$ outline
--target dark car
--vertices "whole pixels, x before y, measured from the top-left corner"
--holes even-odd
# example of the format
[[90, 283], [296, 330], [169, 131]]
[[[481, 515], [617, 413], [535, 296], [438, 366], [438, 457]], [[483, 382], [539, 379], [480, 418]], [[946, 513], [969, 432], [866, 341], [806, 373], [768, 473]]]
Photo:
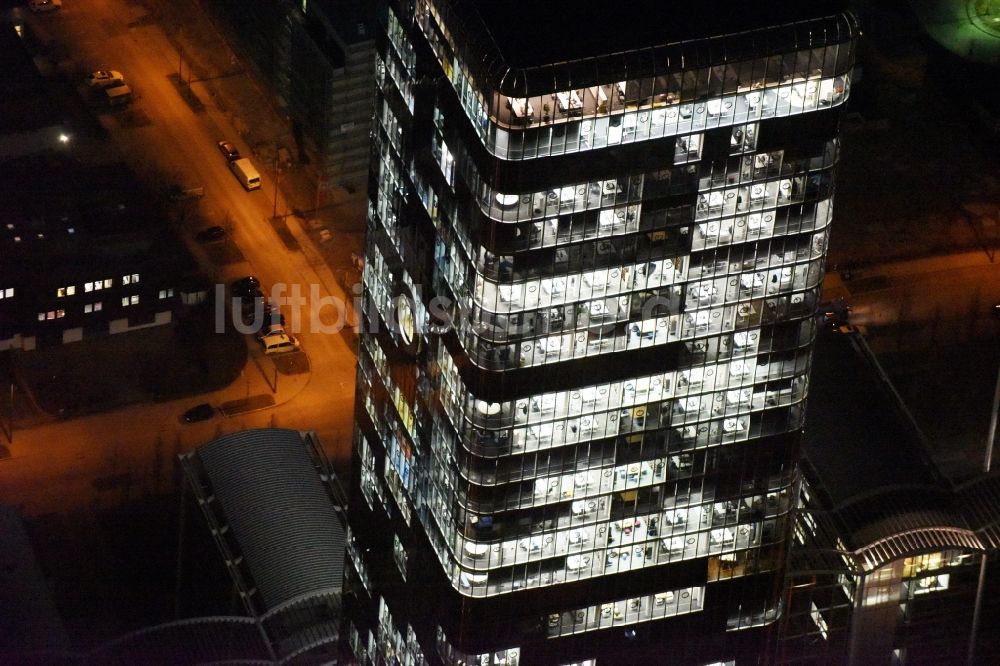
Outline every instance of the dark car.
[[267, 324], [274, 325], [284, 326], [286, 321], [284, 316], [280, 311], [279, 306], [270, 301], [264, 303], [263, 312]]
[[239, 297], [247, 299], [252, 299], [261, 296], [260, 286], [260, 282], [255, 276], [247, 276], [234, 281], [231, 285], [231, 292], [234, 297]]
[[215, 415], [215, 408], [208, 403], [201, 403], [184, 412], [182, 418], [185, 423], [190, 423], [202, 421], [210, 419]]
[[225, 140], [220, 140], [217, 144], [220, 151], [226, 159], [230, 162], [240, 159], [240, 153], [233, 143]]
[[200, 241], [215, 241], [223, 239], [226, 235], [226, 230], [220, 226], [212, 226], [199, 231], [196, 235], [196, 239]]
[[816, 315], [821, 324], [835, 329], [846, 324], [850, 319], [851, 308], [842, 297], [831, 301], [820, 303], [817, 309]]
[[265, 320], [269, 326], [273, 326], [284, 327], [286, 323], [285, 316], [279, 311], [273, 310], [269, 312], [265, 312]]

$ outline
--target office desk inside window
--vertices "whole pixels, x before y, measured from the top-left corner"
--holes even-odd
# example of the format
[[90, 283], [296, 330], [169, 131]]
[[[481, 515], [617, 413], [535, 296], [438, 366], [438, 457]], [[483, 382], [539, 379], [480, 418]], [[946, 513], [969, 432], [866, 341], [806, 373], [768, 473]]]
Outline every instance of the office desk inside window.
[[570, 114], [581, 113], [582, 111], [583, 103], [577, 91], [573, 91], [556, 93], [555, 97], [560, 111]]
[[511, 98], [508, 103], [511, 110], [515, 118], [522, 120], [533, 117], [534, 111], [533, 107], [530, 102], [523, 98]]
[[604, 195], [607, 196], [615, 194], [622, 193], [622, 189], [616, 180], [604, 180], [602, 186]]
[[550, 204], [558, 204], [560, 208], [570, 206], [575, 202], [576, 193], [573, 187], [563, 187], [558, 190], [551, 190], [547, 195], [547, 199]]

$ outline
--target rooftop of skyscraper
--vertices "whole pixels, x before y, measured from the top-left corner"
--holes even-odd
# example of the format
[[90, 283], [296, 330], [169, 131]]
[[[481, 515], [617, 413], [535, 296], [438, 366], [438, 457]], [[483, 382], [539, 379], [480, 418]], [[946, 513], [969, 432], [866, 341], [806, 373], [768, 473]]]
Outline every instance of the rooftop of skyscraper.
[[683, 40], [687, 41], [785, 24], [835, 14], [843, 10], [846, 3], [841, 0], [819, 0], [807, 3], [782, 1], [768, 2], [750, 2], [730, 0], [709, 3], [638, 0], [627, 3], [582, 3], [569, 0], [548, 0], [544, 2], [517, 0], [501, 3], [483, 0], [474, 0], [467, 3], [451, 3], [459, 12], [464, 6], [472, 10], [471, 19], [483, 22], [508, 66], [525, 68], [657, 46]]

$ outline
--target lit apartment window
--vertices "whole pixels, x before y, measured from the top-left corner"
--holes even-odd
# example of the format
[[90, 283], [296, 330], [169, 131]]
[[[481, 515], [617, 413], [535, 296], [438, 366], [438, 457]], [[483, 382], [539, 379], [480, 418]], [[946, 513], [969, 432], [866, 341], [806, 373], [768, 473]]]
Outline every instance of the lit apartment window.
[[61, 309], [60, 309], [56, 311], [56, 318], [61, 318], [65, 317], [65, 310]]
[[112, 279], [106, 279], [104, 280], [98, 280], [91, 282], [86, 282], [84, 285], [85, 292], [89, 292], [103, 289], [108, 288], [112, 285]]
[[0, 300], [7, 298], [12, 298], [14, 295], [14, 288], [7, 288], [5, 289], [0, 289]]
[[[103, 280], [103, 288], [111, 288], [113, 284], [113, 280], [109, 278]], [[95, 285], [97, 284], [99, 283], [95, 283]]]
[[139, 296], [137, 295], [122, 297], [121, 302], [122, 306], [125, 307], [132, 305], [138, 304], [139, 300]]
[[57, 289], [57, 297], [62, 298], [62, 297], [71, 296], [75, 295], [75, 285], [69, 285], [71, 286], [61, 287]]
[[159, 290], [158, 294], [158, 298], [161, 299], [170, 298], [174, 296], [174, 288], [168, 288], [170, 289]]
[[43, 312], [38, 313], [38, 321], [52, 320], [65, 317], [65, 310], [60, 309], [58, 310]]
[[133, 274], [127, 275], [122, 276], [122, 285], [137, 284], [139, 281], [139, 274]]
[[84, 308], [84, 312], [87, 313], [98, 312], [102, 310], [102, 302], [97, 302], [90, 304], [85, 304]]

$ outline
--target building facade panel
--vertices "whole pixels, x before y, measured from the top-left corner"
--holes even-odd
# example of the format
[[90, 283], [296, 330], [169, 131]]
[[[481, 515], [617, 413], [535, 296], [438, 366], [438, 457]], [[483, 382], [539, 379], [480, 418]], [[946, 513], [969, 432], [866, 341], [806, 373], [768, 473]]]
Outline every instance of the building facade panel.
[[[753, 30], [762, 47], [753, 53], [747, 35], [702, 44], [713, 57], [682, 61], [695, 45], [657, 47], [646, 52], [647, 67], [628, 72], [587, 62], [595, 77], [576, 87], [558, 85], [582, 64], [552, 65], [548, 85], [532, 74], [511, 98], [457, 40], [452, 2], [391, 3], [379, 51], [359, 382], [354, 538], [359, 601], [353, 624], [365, 654], [448, 663], [584, 663], [626, 650], [637, 657], [673, 646], [680, 659], [725, 660], [756, 653], [781, 612], [781, 583], [793, 500], [794, 466], [808, 385], [813, 322], [832, 212], [837, 120], [849, 92], [854, 37], [843, 15], [815, 19], [825, 32], [789, 46], [803, 26]], [[725, 43], [744, 56], [728, 62], [713, 46]], [[637, 57], [595, 55], [623, 64]], [[416, 597], [432, 590], [434, 605]]]

